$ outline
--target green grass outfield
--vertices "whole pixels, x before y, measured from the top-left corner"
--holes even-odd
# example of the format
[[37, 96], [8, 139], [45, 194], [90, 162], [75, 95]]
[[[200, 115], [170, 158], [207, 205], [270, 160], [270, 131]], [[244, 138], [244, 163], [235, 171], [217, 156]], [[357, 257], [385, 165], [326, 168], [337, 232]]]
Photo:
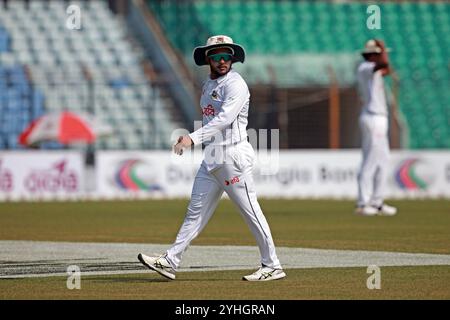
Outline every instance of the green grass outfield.
[[67, 277], [32, 278], [22, 279], [0, 279], [0, 299], [147, 299], [158, 300], [162, 299], [179, 300], [247, 300], [346, 299], [450, 299], [450, 266], [421, 266], [419, 267], [381, 267], [381, 289], [367, 289], [366, 282], [370, 274], [366, 273], [366, 268], [338, 268], [292, 269], [287, 270], [287, 278], [281, 280], [266, 282], [246, 282], [241, 280], [242, 275], [251, 271], [195, 272], [178, 273], [176, 281], [166, 280], [155, 273], [105, 276], [82, 276], [80, 290], [68, 290], [66, 286]]
[[[65, 285], [66, 277], [59, 277], [0, 280], [0, 299], [51, 299], [55, 298], [116, 299], [320, 299], [450, 299], [450, 266], [418, 266], [414, 267], [382, 267], [382, 290], [367, 290], [366, 285], [367, 274], [364, 268], [289, 269], [287, 279], [268, 283], [245, 283], [239, 279], [250, 270], [235, 271], [178, 273], [176, 282], [168, 282], [153, 273], [132, 275], [88, 276], [82, 278], [82, 290], [68, 290]], [[450, 201], [443, 200], [427, 201], [390, 201], [399, 208], [399, 215], [392, 217], [362, 217], [353, 215], [354, 202], [348, 201], [312, 200], [261, 200], [261, 205], [270, 224], [276, 245], [291, 247], [364, 250], [446, 254], [450, 254]], [[0, 240], [24, 240], [151, 243], [172, 243], [184, 216], [188, 200], [157, 200], [151, 201], [43, 203], [0, 203]], [[255, 245], [252, 235], [231, 202], [223, 200], [203, 233], [192, 243], [198, 245]]]
[[[262, 200], [260, 202], [271, 227], [276, 246], [315, 248], [368, 250], [450, 254], [450, 201], [392, 201], [399, 209], [399, 215], [392, 217], [362, 217], [353, 215], [354, 203], [349, 201], [310, 200]], [[188, 200], [157, 200], [147, 201], [52, 203], [0, 203], [0, 240], [26, 240], [104, 242], [151, 243], [172, 243], [183, 220]], [[247, 226], [231, 202], [223, 200], [203, 232], [192, 244], [205, 245], [256, 245]]]

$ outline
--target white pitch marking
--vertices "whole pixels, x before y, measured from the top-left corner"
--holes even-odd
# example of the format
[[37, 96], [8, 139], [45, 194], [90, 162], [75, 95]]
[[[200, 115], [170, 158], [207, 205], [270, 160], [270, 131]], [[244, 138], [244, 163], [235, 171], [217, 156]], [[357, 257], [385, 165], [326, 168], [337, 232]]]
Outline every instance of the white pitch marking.
[[[34, 277], [67, 276], [66, 271], [67, 266], [72, 265], [80, 266], [82, 276], [89, 275], [130, 274], [151, 272], [138, 262], [137, 255], [141, 252], [146, 254], [163, 253], [170, 245], [164, 244], [106, 243], [60, 242], [34, 241], [0, 241], [0, 278], [19, 278]], [[411, 253], [355, 250], [340, 250], [278, 247], [277, 252], [284, 269], [302, 268], [366, 267], [370, 265], [385, 266], [415, 266], [438, 265], [450, 265], [450, 255], [444, 254]], [[247, 246], [191, 246], [184, 256], [180, 272], [197, 271], [238, 270], [249, 270], [257, 268], [259, 264], [259, 253], [257, 247]]]

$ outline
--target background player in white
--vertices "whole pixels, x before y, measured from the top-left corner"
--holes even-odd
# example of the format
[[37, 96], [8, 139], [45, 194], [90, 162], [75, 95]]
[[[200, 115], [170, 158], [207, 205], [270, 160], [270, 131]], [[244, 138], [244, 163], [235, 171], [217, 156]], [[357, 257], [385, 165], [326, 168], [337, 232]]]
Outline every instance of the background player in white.
[[388, 109], [385, 95], [383, 77], [390, 73], [389, 62], [386, 48], [384, 44], [381, 40], [372, 39], [367, 41], [362, 54], [365, 60], [358, 66], [357, 77], [359, 92], [363, 103], [362, 110], [359, 121], [362, 137], [362, 162], [358, 176], [358, 199], [356, 213], [363, 215], [396, 215], [397, 209], [384, 203], [383, 195], [384, 185], [386, 178], [386, 169], [389, 158], [388, 123]]
[[250, 228], [257, 242], [261, 256], [261, 267], [254, 273], [242, 278], [249, 281], [266, 281], [284, 278], [285, 274], [277, 257], [269, 226], [257, 200], [252, 173], [253, 164], [255, 157], [253, 148], [247, 140], [246, 130], [250, 96], [247, 84], [239, 74], [232, 69], [232, 63], [238, 61], [243, 63], [245, 59], [245, 50], [239, 45], [234, 43], [230, 37], [220, 35], [209, 38], [205, 46], [195, 48], [193, 54], [196, 65], [210, 65], [210, 74], [203, 86], [200, 103], [203, 115], [203, 127], [188, 135], [179, 138], [173, 150], [178, 154], [182, 154], [184, 148], [201, 144], [205, 144], [205, 157], [195, 178], [190, 201], [185, 218], [174, 243], [164, 254], [158, 257], [150, 257], [139, 253], [138, 258], [144, 265], [170, 279], [175, 279], [175, 273], [181, 262], [182, 255], [192, 241], [203, 229], [215, 210], [224, 190], [238, 208], [244, 219]]

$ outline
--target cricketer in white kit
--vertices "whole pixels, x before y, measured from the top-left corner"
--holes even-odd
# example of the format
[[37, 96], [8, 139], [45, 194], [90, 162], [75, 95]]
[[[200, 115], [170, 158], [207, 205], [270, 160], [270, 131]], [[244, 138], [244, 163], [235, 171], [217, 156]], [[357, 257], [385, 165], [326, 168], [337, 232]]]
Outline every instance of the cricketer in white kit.
[[386, 170], [390, 155], [388, 136], [388, 110], [384, 88], [383, 76], [389, 74], [389, 64], [386, 50], [382, 41], [373, 39], [367, 42], [362, 53], [365, 60], [359, 65], [357, 73], [358, 89], [363, 102], [362, 111], [359, 120], [362, 138], [362, 161], [358, 177], [358, 193], [357, 208], [355, 213], [366, 216], [381, 215], [387, 215], [391, 216], [396, 214], [397, 209], [384, 203], [383, 192], [387, 174]]
[[174, 148], [175, 153], [182, 155], [183, 149], [193, 145], [205, 145], [205, 157], [195, 178], [190, 201], [184, 221], [172, 246], [162, 256], [150, 257], [140, 253], [138, 258], [144, 265], [170, 279], [175, 279], [175, 273], [181, 262], [183, 254], [193, 239], [199, 235], [213, 214], [224, 191], [236, 205], [252, 232], [257, 242], [261, 258], [261, 267], [251, 275], [244, 276], [242, 280], [255, 281], [266, 281], [280, 279], [286, 276], [278, 259], [269, 226], [257, 200], [252, 173], [252, 169], [255, 158], [254, 150], [248, 141], [246, 132], [250, 93], [246, 83], [240, 75], [231, 68], [233, 62], [245, 62], [245, 50], [228, 36], [220, 35], [209, 38], [205, 46], [194, 48], [194, 59], [197, 65], [209, 65], [211, 73], [203, 86], [200, 102], [203, 115], [203, 127], [187, 135], [180, 137]]

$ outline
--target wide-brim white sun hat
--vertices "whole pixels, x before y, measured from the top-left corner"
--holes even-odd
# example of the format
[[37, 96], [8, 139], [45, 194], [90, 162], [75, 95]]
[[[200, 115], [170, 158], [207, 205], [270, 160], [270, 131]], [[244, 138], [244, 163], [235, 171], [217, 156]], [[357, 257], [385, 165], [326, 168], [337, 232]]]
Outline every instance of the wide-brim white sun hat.
[[196, 64], [200, 66], [208, 64], [206, 60], [206, 56], [208, 52], [213, 49], [224, 47], [232, 49], [233, 55], [233, 62], [239, 62], [243, 63], [245, 59], [245, 50], [241, 45], [234, 43], [232, 38], [225, 35], [218, 35], [208, 38], [205, 46], [200, 46], [195, 48], [193, 52], [193, 57]]
[[[378, 46], [375, 40], [373, 39], [371, 39], [367, 41], [361, 53], [362, 54], [378, 53], [378, 54], [382, 52], [382, 48]], [[385, 50], [386, 52], [390, 52], [391, 50], [390, 48], [386, 48]]]

